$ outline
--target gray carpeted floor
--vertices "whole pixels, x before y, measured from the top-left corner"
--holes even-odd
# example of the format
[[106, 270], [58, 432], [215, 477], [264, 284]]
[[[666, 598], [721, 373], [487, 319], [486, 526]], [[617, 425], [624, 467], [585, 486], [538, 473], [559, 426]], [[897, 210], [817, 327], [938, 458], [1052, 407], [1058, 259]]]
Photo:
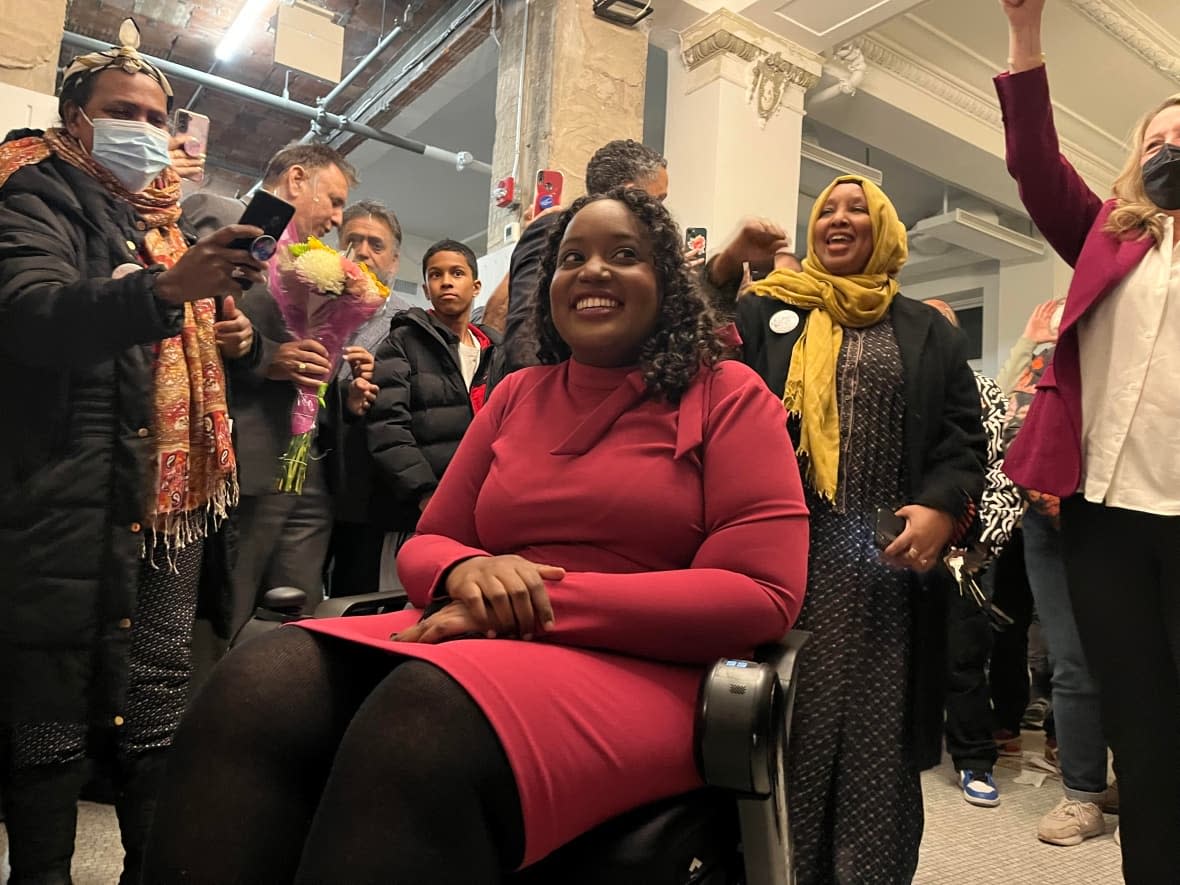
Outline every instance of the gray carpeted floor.
[[[1002, 759], [996, 773], [1003, 803], [994, 809], [967, 805], [954, 782], [951, 766], [926, 773], [923, 779], [927, 821], [916, 885], [947, 885], [952, 882], [973, 885], [1058, 885], [1084, 882], [1088, 885], [1121, 885], [1119, 850], [1112, 838], [1117, 818], [1107, 817], [1109, 834], [1066, 849], [1040, 843], [1035, 836], [1038, 819], [1061, 798], [1060, 780], [1049, 775], [1039, 787], [1012, 782], [1020, 774], [1021, 760]], [[80, 807], [79, 831], [74, 867], [74, 885], [115, 885], [121, 868], [121, 853], [113, 808], [84, 802]], [[1040, 735], [1026, 735], [1026, 748], [1035, 749]], [[6, 835], [0, 825], [0, 856], [6, 856]], [[4, 881], [7, 867], [0, 863], [0, 882]]]

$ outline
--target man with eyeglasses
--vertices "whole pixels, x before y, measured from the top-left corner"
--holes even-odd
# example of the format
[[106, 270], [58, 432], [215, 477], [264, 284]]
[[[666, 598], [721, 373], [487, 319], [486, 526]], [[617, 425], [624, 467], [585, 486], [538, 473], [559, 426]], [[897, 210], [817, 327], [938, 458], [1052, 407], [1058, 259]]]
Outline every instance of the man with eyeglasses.
[[[325, 583], [329, 596], [352, 595], [376, 591], [383, 586], [379, 568], [387, 528], [381, 514], [375, 511], [370, 490], [375, 481], [365, 438], [365, 417], [378, 389], [371, 382], [373, 354], [389, 332], [392, 315], [410, 306], [392, 293], [381, 309], [354, 333], [345, 352], [346, 356], [327, 395], [328, 408], [321, 412], [320, 438], [327, 458], [327, 476], [334, 507], [334, 523], [329, 554], [325, 567]], [[364, 263], [391, 287], [399, 272], [402, 226], [394, 213], [376, 201], [362, 200], [345, 209], [339, 237], [339, 248], [351, 253], [353, 259]], [[393, 576], [387, 574], [385, 587]]]

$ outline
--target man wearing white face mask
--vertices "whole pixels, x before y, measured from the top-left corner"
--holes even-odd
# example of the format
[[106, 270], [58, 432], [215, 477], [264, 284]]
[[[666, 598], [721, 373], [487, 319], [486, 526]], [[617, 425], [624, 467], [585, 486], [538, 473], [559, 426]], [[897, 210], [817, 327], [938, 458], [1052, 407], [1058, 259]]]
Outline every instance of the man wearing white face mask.
[[78, 795], [95, 762], [107, 768], [117, 787], [116, 805], [126, 856], [122, 882], [136, 882], [165, 754], [187, 699], [192, 623], [198, 606], [228, 622], [223, 521], [238, 499], [238, 482], [225, 393], [225, 361], [258, 358], [250, 326], [226, 297], [220, 322], [214, 300], [244, 280], [261, 281], [263, 266], [247, 252], [228, 248], [233, 239], [261, 234], [256, 228], [230, 225], [198, 241], [180, 214], [180, 181], [168, 165], [166, 123], [173, 93], [165, 77], [137, 52], [139, 32], [129, 19], [120, 31], [121, 47], [77, 58], [66, 70], [59, 105], [63, 127], [14, 133], [0, 147], [0, 364], [11, 427], [0, 442], [0, 792], [4, 795], [13, 883], [69, 881]]

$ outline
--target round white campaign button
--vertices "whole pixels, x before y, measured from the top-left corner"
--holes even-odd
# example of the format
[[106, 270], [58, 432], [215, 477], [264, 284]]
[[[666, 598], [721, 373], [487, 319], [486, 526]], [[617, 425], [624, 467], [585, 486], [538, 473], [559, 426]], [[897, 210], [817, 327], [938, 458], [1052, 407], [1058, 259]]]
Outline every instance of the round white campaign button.
[[784, 309], [779, 311], [772, 315], [769, 321], [769, 327], [772, 332], [779, 334], [785, 334], [791, 332], [799, 325], [800, 319], [799, 315], [793, 311]]

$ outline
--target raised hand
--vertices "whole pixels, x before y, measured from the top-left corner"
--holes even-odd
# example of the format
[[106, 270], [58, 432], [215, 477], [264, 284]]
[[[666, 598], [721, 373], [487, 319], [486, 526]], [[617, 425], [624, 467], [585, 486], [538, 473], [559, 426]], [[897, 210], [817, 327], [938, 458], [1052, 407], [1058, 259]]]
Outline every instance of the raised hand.
[[1041, 23], [1046, 0], [1000, 0], [1000, 4], [1009, 21], [1009, 72], [1018, 73], [1036, 68], [1044, 64], [1044, 59], [1041, 46]]
[[1046, 0], [1000, 0], [1000, 4], [1010, 23], [1014, 27], [1033, 25], [1040, 25]]
[[197, 141], [190, 136], [186, 135], [173, 135], [169, 143], [169, 152], [171, 159], [171, 165], [180, 177], [195, 182], [201, 182], [204, 178], [206, 155], [202, 152], [195, 156], [186, 150], [186, 144], [190, 141]]
[[1057, 338], [1057, 329], [1053, 326], [1054, 315], [1061, 307], [1063, 302], [1059, 299], [1054, 299], [1038, 306], [1034, 311], [1028, 322], [1022, 336], [1038, 344], [1055, 342]]
[[742, 220], [729, 242], [710, 265], [709, 271], [712, 283], [723, 286], [738, 280], [742, 273], [744, 263], [748, 263], [753, 269], [768, 270], [773, 267], [776, 251], [790, 248], [790, 237], [781, 225], [769, 218], [749, 217]]

